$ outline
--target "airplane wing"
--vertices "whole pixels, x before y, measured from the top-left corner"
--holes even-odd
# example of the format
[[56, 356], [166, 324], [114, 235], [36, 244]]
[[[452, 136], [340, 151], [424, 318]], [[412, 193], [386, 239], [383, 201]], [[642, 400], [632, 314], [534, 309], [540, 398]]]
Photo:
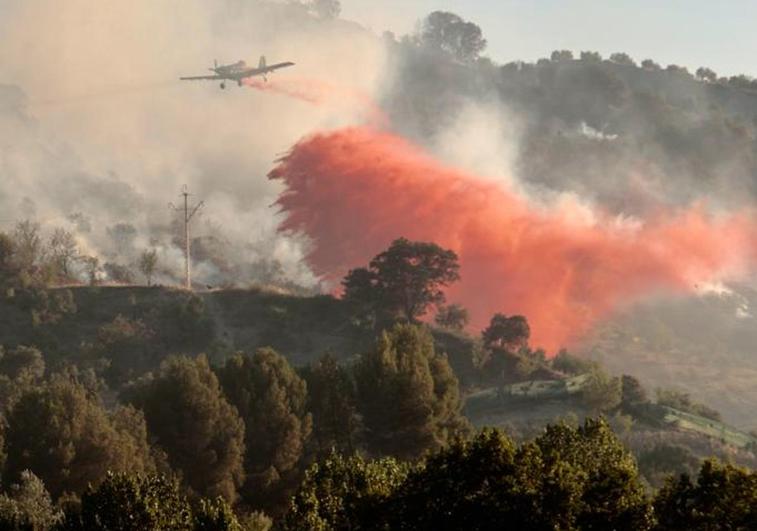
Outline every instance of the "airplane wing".
[[239, 77], [244, 78], [260, 75], [264, 75], [270, 72], [283, 68], [293, 66], [296, 64], [292, 62], [285, 62], [267, 66], [262, 68], [254, 68], [241, 72], [237, 74]]
[[267, 71], [271, 72], [276, 70], [282, 68], [290, 67], [295, 65], [295, 63], [291, 62], [284, 62], [272, 65], [268, 65], [265, 69]]
[[217, 75], [213, 75], [215, 76], [201, 76], [181, 77], [178, 79], [182, 80], [215, 80], [226, 79], [222, 77]]

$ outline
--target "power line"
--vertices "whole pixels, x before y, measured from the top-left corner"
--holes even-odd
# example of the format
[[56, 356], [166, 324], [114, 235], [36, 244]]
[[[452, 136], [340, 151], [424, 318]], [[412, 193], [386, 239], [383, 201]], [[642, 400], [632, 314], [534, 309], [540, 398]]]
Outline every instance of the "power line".
[[190, 206], [189, 199], [190, 194], [186, 185], [184, 185], [180, 194], [183, 198], [183, 206], [176, 207], [173, 203], [169, 203], [169, 207], [175, 211], [184, 213], [184, 234], [185, 244], [184, 248], [185, 258], [185, 288], [191, 291], [191, 268], [190, 245], [189, 227], [191, 219], [204, 204], [203, 200], [193, 206]]

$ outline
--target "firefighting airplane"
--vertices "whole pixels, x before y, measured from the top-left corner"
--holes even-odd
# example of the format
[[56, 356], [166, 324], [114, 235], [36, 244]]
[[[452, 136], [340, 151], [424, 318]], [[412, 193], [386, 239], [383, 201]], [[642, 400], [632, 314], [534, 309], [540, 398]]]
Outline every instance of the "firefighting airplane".
[[236, 63], [225, 65], [219, 65], [214, 60], [214, 67], [208, 69], [216, 74], [215, 75], [203, 76], [181, 77], [180, 80], [221, 80], [220, 86], [221, 90], [226, 88], [225, 80], [236, 81], [240, 87], [244, 79], [256, 76], [262, 76], [265, 81], [267, 81], [267, 74], [282, 68], [293, 66], [296, 63], [290, 62], [284, 62], [271, 65], [267, 65], [265, 56], [261, 56], [258, 67], [254, 68], [248, 67], [245, 61], [240, 60]]

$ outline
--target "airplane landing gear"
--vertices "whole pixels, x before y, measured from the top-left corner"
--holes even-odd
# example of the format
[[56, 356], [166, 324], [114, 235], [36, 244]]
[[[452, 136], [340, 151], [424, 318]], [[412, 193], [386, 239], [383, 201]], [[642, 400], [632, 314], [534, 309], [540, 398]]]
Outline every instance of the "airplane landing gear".
[[220, 87], [222, 90], [226, 88], [226, 86], [224, 82], [223, 81], [220, 85]]

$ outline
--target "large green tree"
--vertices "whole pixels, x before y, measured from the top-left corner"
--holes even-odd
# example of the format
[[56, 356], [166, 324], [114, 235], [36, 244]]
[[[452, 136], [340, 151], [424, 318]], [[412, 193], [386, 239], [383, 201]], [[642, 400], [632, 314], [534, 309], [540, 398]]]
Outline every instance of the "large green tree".
[[337, 454], [332, 454], [321, 462], [315, 464], [310, 467], [298, 491], [291, 499], [288, 511], [282, 521], [282, 529], [289, 531], [323, 531], [335, 529], [382, 529], [382, 523], [387, 517], [383, 509], [387, 500], [406, 478], [409, 466], [390, 457], [375, 461], [366, 461], [358, 456], [345, 458]]
[[374, 453], [410, 459], [419, 457], [424, 451], [437, 449], [468, 429], [467, 421], [462, 417], [458, 382], [445, 356], [435, 353], [432, 336], [426, 327], [399, 323], [391, 330], [382, 334], [374, 350], [362, 356], [355, 370], [360, 409], [366, 429], [366, 444]]
[[516, 315], [509, 317], [501, 313], [497, 313], [491, 318], [489, 326], [482, 331], [482, 339], [485, 346], [490, 349], [499, 348], [515, 352], [528, 345], [528, 341], [530, 337], [530, 327], [525, 317], [520, 315]]
[[448, 447], [429, 456], [423, 464], [410, 472], [407, 478], [392, 495], [386, 512], [392, 525], [408, 529], [414, 528], [437, 529], [478, 529], [497, 528], [497, 522], [505, 522], [512, 505], [505, 498], [513, 491], [516, 475], [515, 453], [516, 447], [512, 440], [498, 430], [486, 429], [470, 440], [457, 440]]
[[302, 374], [307, 384], [308, 394], [308, 409], [313, 417], [313, 437], [318, 455], [323, 455], [334, 449], [341, 453], [350, 454], [355, 450], [354, 438], [357, 427], [356, 393], [354, 381], [349, 371], [338, 363], [333, 355], [326, 354], [317, 361], [304, 369]]
[[269, 510], [282, 502], [288, 482], [296, 477], [312, 427], [311, 415], [307, 411], [307, 392], [305, 382], [294, 370], [285, 358], [270, 348], [259, 349], [253, 356], [239, 354], [228, 359], [218, 373], [225, 395], [238, 410], [245, 425], [245, 443], [247, 451], [244, 465], [248, 480], [245, 490], [245, 498], [255, 505]]
[[640, 482], [634, 461], [604, 421], [588, 420], [582, 427], [552, 426], [534, 440], [519, 447], [499, 430], [486, 429], [471, 440], [455, 440], [450, 445], [431, 454], [415, 466], [402, 465], [392, 460], [365, 463], [362, 459], [333, 456], [311, 467], [285, 518], [285, 529], [460, 529], [483, 530], [493, 529], [574, 530], [650, 530], [653, 523], [652, 509]]
[[463, 331], [469, 322], [469, 313], [467, 309], [458, 304], [451, 304], [451, 305], [439, 307], [438, 311], [434, 319], [436, 324], [441, 327], [451, 330], [459, 332]]
[[71, 374], [57, 374], [45, 383], [26, 389], [9, 412], [5, 436], [7, 455], [5, 482], [17, 481], [23, 471], [28, 469], [41, 478], [55, 499], [64, 492], [81, 493], [90, 484], [97, 484], [108, 470], [141, 472], [152, 470], [154, 466], [147, 440], [144, 420], [139, 413], [129, 408], [120, 408], [110, 415], [97, 398]]
[[403, 319], [412, 322], [426, 313], [430, 305], [442, 305], [445, 301], [443, 288], [460, 279], [457, 255], [452, 251], [443, 249], [434, 243], [412, 242], [404, 238], [400, 238], [392, 243], [388, 249], [375, 257], [370, 263], [368, 267], [351, 270], [343, 281], [346, 300], [360, 309], [370, 308], [376, 312], [379, 322], [389, 319]]
[[50, 529], [59, 522], [62, 516], [61, 511], [55, 507], [48, 492], [40, 479], [29, 471], [23, 471], [18, 482], [12, 485], [7, 493], [0, 494], [0, 529], [11, 531], [44, 531]]
[[53, 232], [49, 239], [48, 247], [49, 257], [55, 275], [59, 281], [67, 281], [71, 279], [71, 267], [79, 255], [76, 239], [72, 233], [62, 228], [56, 228]]
[[184, 531], [192, 528], [192, 514], [190, 505], [186, 498], [181, 494], [178, 483], [163, 476], [128, 474], [109, 474], [99, 486], [89, 488], [83, 493], [80, 507], [72, 506], [67, 509], [64, 521], [61, 527], [63, 531], [95, 531], [168, 530]]
[[441, 11], [434, 11], [424, 19], [419, 36], [419, 40], [423, 44], [440, 50], [450, 54], [459, 61], [468, 62], [476, 60], [481, 52], [486, 48], [487, 44], [480, 27], [473, 23], [464, 20], [459, 16], [453, 13]]
[[536, 440], [517, 448], [509, 438], [495, 430], [486, 430], [470, 441], [459, 441], [429, 457], [423, 465], [409, 475], [407, 481], [396, 491], [388, 508], [389, 528], [428, 529], [496, 529], [505, 521], [512, 529], [611, 529], [639, 530], [650, 529], [651, 511], [638, 478], [634, 462], [604, 422], [588, 421], [583, 427], [551, 426]]
[[686, 473], [672, 479], [660, 490], [655, 499], [654, 505], [658, 523], [657, 529], [662, 531], [683, 530], [699, 531], [712, 530], [748, 530], [757, 529], [757, 472], [743, 469], [727, 464], [721, 464], [712, 460], [707, 460], [702, 465], [695, 484]]
[[[178, 481], [161, 475], [110, 474], [97, 488], [90, 488], [83, 494], [80, 504], [69, 504], [60, 531], [132, 531], [136, 530], [217, 531], [243, 531], [243, 527], [228, 503], [222, 498], [209, 499], [203, 498], [192, 505], [182, 492]], [[252, 531], [262, 528], [253, 526], [245, 526]]]
[[603, 420], [587, 419], [582, 427], [574, 428], [563, 424], [550, 427], [532, 443], [527, 443], [519, 449], [516, 459], [523, 474], [528, 474], [529, 482], [527, 501], [540, 504], [534, 518], [543, 522], [565, 522], [564, 528], [589, 529], [641, 530], [649, 528], [652, 522], [651, 509], [638, 474], [636, 462], [615, 435], [607, 422]]
[[203, 355], [195, 359], [183, 357], [172, 357], [165, 361], [156, 377], [131, 393], [130, 400], [144, 412], [148, 427], [157, 444], [166, 452], [171, 467], [182, 475], [184, 482], [197, 494], [210, 497], [221, 496], [232, 502], [237, 498], [237, 488], [242, 485], [244, 478], [243, 464], [244, 454], [244, 425], [236, 409], [225, 399], [217, 378]]

